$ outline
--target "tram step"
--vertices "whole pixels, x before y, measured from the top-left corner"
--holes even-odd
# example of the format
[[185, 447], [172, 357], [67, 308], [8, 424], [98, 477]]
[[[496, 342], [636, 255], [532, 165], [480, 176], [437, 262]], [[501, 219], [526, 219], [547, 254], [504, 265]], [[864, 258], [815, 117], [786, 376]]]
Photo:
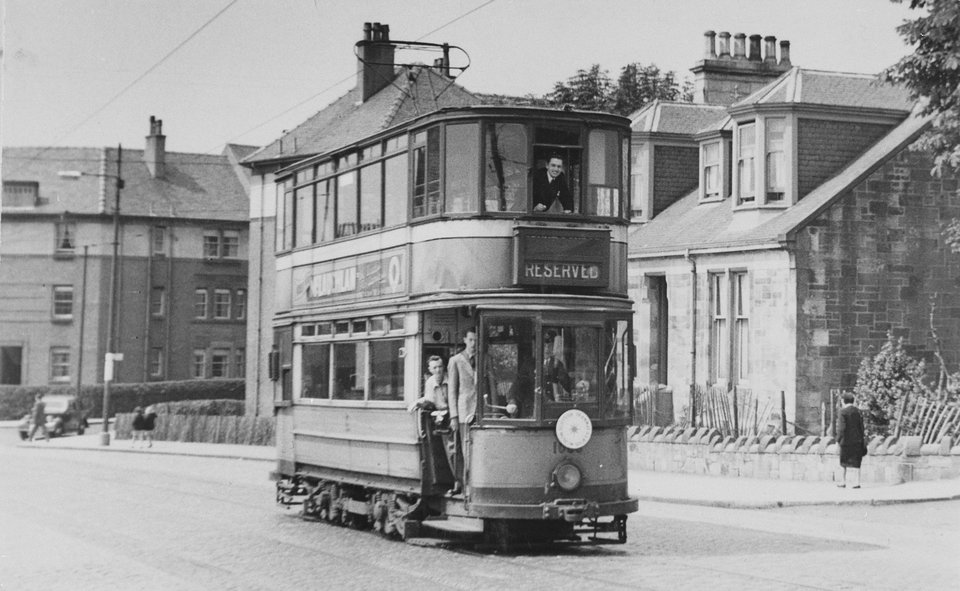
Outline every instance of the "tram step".
[[478, 535], [483, 533], [483, 524], [482, 520], [451, 517], [444, 519], [429, 519], [421, 522], [421, 529], [424, 535], [440, 535], [447, 534], [447, 536], [454, 535]]

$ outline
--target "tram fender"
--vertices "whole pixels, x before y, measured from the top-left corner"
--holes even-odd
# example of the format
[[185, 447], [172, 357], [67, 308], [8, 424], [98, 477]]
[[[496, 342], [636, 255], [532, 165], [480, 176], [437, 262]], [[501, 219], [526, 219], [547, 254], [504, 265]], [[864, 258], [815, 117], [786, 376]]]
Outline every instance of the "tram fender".
[[588, 502], [584, 499], [558, 499], [552, 502], [542, 504], [543, 518], [549, 520], [562, 519], [569, 523], [578, 523], [584, 519], [596, 519], [600, 514], [598, 502]]

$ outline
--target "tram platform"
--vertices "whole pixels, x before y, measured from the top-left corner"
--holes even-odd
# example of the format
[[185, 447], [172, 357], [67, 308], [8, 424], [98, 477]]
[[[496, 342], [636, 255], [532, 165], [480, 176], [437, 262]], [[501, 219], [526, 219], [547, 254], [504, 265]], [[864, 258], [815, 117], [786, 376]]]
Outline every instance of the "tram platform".
[[[771, 480], [737, 477], [707, 476], [630, 470], [630, 493], [642, 502], [676, 503], [730, 508], [759, 509], [804, 505], [834, 505], [889, 504], [960, 499], [960, 479], [909, 482], [897, 485], [866, 483], [860, 489], [838, 488], [833, 482], [814, 482]], [[94, 426], [83, 436], [74, 435], [32, 442], [20, 442], [15, 421], [0, 422], [0, 435], [6, 442], [41, 451], [47, 449], [65, 449], [119, 453], [164, 454], [246, 460], [263, 462], [266, 470], [276, 457], [275, 447], [261, 446], [154, 441], [152, 447], [133, 447], [131, 440], [118, 440], [112, 437], [109, 446], [100, 445], [100, 426]]]

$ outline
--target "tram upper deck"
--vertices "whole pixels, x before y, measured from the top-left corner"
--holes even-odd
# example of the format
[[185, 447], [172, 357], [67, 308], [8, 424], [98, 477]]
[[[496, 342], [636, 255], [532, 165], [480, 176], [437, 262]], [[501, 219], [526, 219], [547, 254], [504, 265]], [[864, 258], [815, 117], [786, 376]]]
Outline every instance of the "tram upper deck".
[[[626, 249], [629, 208], [629, 121], [622, 117], [597, 113], [513, 107], [473, 107], [440, 110], [352, 143], [339, 150], [303, 161], [278, 174], [277, 241], [277, 318], [309, 308], [319, 312], [328, 305], [343, 309], [369, 302], [463, 297], [467, 293], [525, 292], [589, 294], [626, 297]], [[558, 159], [562, 166], [561, 180], [570, 192], [546, 203], [536, 177]]]

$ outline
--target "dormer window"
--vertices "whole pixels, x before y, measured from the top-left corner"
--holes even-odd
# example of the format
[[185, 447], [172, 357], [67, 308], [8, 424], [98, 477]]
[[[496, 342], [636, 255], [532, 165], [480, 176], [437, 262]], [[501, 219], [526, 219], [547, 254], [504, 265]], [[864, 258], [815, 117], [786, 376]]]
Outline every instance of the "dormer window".
[[794, 134], [794, 121], [789, 117], [764, 116], [736, 125], [734, 150], [736, 155], [735, 205], [745, 207], [781, 207], [789, 205], [796, 200], [793, 180], [795, 167], [791, 160], [791, 147]]
[[755, 151], [756, 139], [754, 122], [738, 126], [737, 139], [737, 162], [738, 184], [738, 204], [753, 203], [755, 199]]
[[766, 118], [765, 123], [766, 177], [766, 199], [767, 203], [783, 202], [787, 184], [786, 175], [785, 142], [786, 119], [782, 118]]
[[36, 182], [22, 181], [3, 181], [2, 203], [3, 207], [34, 207], [38, 204], [39, 190], [39, 184]]
[[710, 200], [720, 198], [722, 185], [720, 156], [721, 150], [721, 141], [705, 143], [702, 147], [703, 185], [703, 199]]

